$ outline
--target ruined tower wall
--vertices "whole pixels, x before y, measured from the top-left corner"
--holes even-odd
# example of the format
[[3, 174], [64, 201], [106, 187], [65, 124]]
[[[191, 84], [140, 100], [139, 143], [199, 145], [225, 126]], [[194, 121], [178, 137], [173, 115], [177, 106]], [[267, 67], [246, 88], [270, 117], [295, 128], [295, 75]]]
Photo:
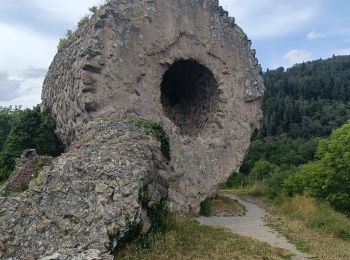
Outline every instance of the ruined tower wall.
[[192, 210], [197, 211], [201, 201], [214, 193], [233, 171], [237, 171], [249, 146], [251, 135], [258, 126], [262, 114], [260, 108], [264, 88], [259, 66], [249, 40], [241, 29], [218, 4], [218, 0], [113, 0], [96, 13], [89, 22], [79, 28], [72, 38], [68, 47], [59, 51], [50, 67], [44, 83], [42, 95], [42, 110], [50, 112], [57, 124], [57, 132], [67, 146], [81, 134], [82, 126], [87, 122], [100, 118], [142, 117], [152, 121], [161, 122], [170, 138], [171, 154], [171, 166], [174, 172], [169, 184], [169, 200], [172, 210], [188, 211]]

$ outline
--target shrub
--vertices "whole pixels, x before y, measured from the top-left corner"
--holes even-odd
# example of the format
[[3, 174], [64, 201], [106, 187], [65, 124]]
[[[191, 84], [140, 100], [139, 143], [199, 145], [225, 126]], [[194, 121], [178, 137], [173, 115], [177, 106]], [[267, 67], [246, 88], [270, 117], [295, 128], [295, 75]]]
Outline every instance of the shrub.
[[65, 148], [54, 132], [55, 128], [55, 124], [48, 114], [44, 114], [40, 112], [40, 107], [38, 106], [32, 109], [18, 110], [12, 115], [12, 124], [11, 129], [7, 137], [3, 148], [0, 152], [0, 181], [6, 180], [13, 170], [15, 166], [15, 159], [19, 157], [24, 149], [36, 149], [37, 153], [41, 155], [46, 155], [57, 156], [62, 153]]
[[171, 155], [170, 148], [169, 139], [167, 134], [163, 127], [160, 123], [151, 122], [144, 119], [138, 118], [134, 118], [130, 120], [133, 124], [142, 129], [148, 134], [152, 136], [158, 140], [161, 144], [161, 151], [165, 158], [169, 161], [170, 161], [170, 153]]
[[89, 16], [87, 15], [86, 14], [83, 18], [82, 17], [78, 23], [78, 28], [80, 28], [89, 22]]
[[211, 215], [212, 209], [211, 201], [208, 199], [204, 200], [204, 201], [200, 203], [200, 215], [208, 217]]
[[345, 213], [350, 213], [350, 151], [350, 121], [340, 128], [334, 131], [330, 138], [320, 141], [317, 151], [318, 161], [303, 165], [300, 170], [286, 180], [284, 187], [285, 190], [288, 195], [307, 193], [317, 198], [322, 198], [331, 203], [334, 208]]
[[97, 6], [93, 6], [89, 8], [89, 10], [90, 12], [95, 14], [97, 12], [99, 8]]
[[58, 48], [57, 46], [58, 50], [62, 50], [68, 47], [71, 42], [73, 38], [73, 32], [71, 30], [67, 30], [66, 37], [62, 38], [59, 39]]

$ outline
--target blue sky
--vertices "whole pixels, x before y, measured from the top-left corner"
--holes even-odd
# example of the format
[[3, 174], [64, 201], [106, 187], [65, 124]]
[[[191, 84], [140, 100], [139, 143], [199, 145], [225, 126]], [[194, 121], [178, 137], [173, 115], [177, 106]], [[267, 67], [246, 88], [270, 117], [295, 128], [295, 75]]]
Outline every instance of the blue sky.
[[[242, 27], [253, 42], [253, 46], [257, 51], [257, 56], [264, 69], [268, 68], [273, 69], [281, 66], [288, 67], [300, 62], [339, 55], [350, 54], [350, 17], [348, 13], [350, 9], [350, 1], [338, 0], [220, 0], [220, 4], [235, 18], [237, 23]], [[104, 0], [0, 0], [0, 106], [19, 105], [30, 107], [39, 103], [42, 84], [45, 74], [57, 50], [58, 39], [64, 35], [67, 29], [74, 29], [79, 19], [86, 14], [89, 6], [102, 3]]]

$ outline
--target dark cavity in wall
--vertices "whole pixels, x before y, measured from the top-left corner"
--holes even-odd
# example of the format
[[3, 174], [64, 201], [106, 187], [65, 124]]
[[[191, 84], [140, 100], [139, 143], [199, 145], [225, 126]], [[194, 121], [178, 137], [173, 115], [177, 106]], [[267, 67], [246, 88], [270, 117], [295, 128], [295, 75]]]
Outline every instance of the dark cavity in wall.
[[197, 135], [204, 127], [208, 120], [216, 110], [218, 103], [218, 84], [212, 72], [206, 67], [194, 60], [191, 59], [187, 60], [178, 60], [165, 72], [161, 86], [161, 100], [165, 114], [174, 124], [178, 126], [182, 135]]

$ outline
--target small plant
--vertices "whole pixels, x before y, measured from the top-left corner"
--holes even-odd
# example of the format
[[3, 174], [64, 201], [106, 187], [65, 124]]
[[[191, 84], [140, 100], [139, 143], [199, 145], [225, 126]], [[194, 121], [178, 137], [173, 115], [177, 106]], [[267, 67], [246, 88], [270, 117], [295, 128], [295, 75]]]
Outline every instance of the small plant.
[[94, 14], [98, 11], [99, 8], [97, 6], [93, 6], [89, 8], [89, 11]]
[[85, 15], [83, 18], [82, 17], [78, 23], [78, 28], [81, 28], [82, 27], [89, 22], [89, 18], [90, 19], [88, 15]]
[[235, 18], [233, 17], [229, 17], [229, 19], [232, 25], [235, 25]]
[[127, 230], [123, 235], [120, 235], [120, 231], [112, 229], [113, 230], [107, 230], [108, 235], [109, 239], [109, 243], [106, 248], [111, 255], [115, 254], [120, 250], [126, 247], [126, 245], [132, 241], [139, 235], [142, 228], [142, 222], [138, 223], [134, 221], [131, 221], [129, 215], [125, 213], [125, 219]]
[[144, 235], [140, 235], [136, 242], [140, 247], [145, 248], [151, 248], [158, 239], [171, 229], [172, 225], [171, 219], [171, 215], [166, 203], [166, 198], [160, 198], [159, 201], [152, 203], [147, 187], [143, 186], [140, 190], [139, 195], [139, 200], [142, 206], [142, 208], [146, 210], [149, 218], [152, 224], [151, 229], [148, 233]]
[[40, 157], [36, 158], [35, 161], [34, 166], [35, 164], [34, 173], [34, 177], [37, 178], [39, 174], [39, 173], [43, 167], [44, 166], [44, 162], [42, 158]]
[[144, 119], [139, 118], [135, 118], [131, 120], [133, 124], [142, 129], [148, 134], [152, 136], [158, 140], [161, 144], [161, 151], [165, 158], [169, 161], [170, 161], [170, 148], [169, 139], [166, 132], [160, 123], [151, 122]]
[[67, 30], [66, 37], [62, 38], [59, 39], [58, 50], [62, 50], [68, 47], [71, 42], [73, 38], [73, 34], [72, 30]]
[[200, 215], [207, 217], [209, 217], [211, 215], [212, 209], [211, 201], [208, 199], [204, 200], [204, 201], [200, 203]]
[[21, 185], [17, 191], [18, 193], [22, 193], [28, 190], [29, 188], [28, 183], [25, 183], [21, 184]]

